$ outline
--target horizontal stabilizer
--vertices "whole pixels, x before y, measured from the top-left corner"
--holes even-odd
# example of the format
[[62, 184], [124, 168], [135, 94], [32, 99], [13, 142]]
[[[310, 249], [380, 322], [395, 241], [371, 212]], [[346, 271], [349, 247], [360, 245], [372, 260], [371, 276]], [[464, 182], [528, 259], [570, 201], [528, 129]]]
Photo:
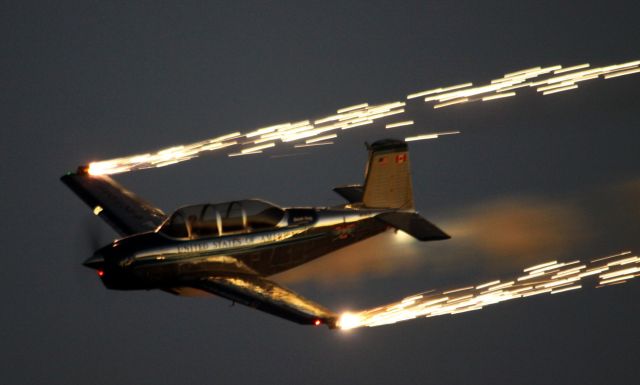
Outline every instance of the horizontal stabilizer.
[[159, 209], [146, 202], [108, 176], [104, 175], [91, 175], [82, 171], [82, 167], [78, 173], [71, 173], [61, 177], [61, 181], [66, 185], [93, 210], [94, 214], [102, 218], [119, 234], [123, 236], [154, 230], [166, 219], [165, 214]]
[[377, 219], [395, 228], [403, 231], [421, 241], [429, 241], [449, 239], [451, 237], [437, 227], [416, 213], [398, 212], [388, 212], [376, 216]]
[[212, 276], [196, 282], [193, 286], [211, 293], [245, 305], [300, 324], [307, 324], [312, 325], [327, 324], [330, 328], [334, 328], [337, 316], [328, 310], [281, 286], [274, 282], [255, 276]]
[[347, 186], [336, 187], [332, 190], [344, 198], [350, 203], [357, 203], [362, 202], [363, 198], [364, 191], [364, 187], [361, 185], [351, 185]]

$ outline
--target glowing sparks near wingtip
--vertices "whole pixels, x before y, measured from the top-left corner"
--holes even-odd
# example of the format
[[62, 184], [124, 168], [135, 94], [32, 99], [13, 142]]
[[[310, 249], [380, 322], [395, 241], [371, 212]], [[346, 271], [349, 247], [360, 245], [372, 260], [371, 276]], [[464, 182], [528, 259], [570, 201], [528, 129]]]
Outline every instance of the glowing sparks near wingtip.
[[492, 95], [484, 97], [480, 100], [485, 101], [489, 101], [499, 99], [516, 96], [516, 93], [514, 92], [505, 92], [503, 93], [499, 93]]
[[571, 90], [578, 88], [578, 85], [572, 84], [574, 85], [569, 85], [561, 87], [551, 89], [543, 92], [543, 95], [548, 95], [566, 91]]
[[357, 110], [368, 107], [370, 105], [367, 103], [364, 103], [360, 104], [347, 107], [342, 108], [338, 110], [337, 111], [338, 114], [342, 114], [343, 113], [355, 110]]
[[311, 144], [313, 143], [326, 141], [330, 139], [336, 138], [338, 136], [335, 134], [329, 134], [331, 135], [327, 135], [314, 138], [313, 139], [309, 139], [304, 142], [307, 144]]
[[[340, 108], [337, 113], [324, 117], [293, 122], [280, 123], [251, 130], [245, 133], [235, 132], [214, 138], [179, 146], [174, 146], [151, 153], [146, 153], [90, 163], [86, 172], [92, 175], [114, 174], [172, 165], [196, 158], [206, 153], [217, 151], [225, 151], [228, 156], [235, 156], [255, 154], [284, 146], [294, 149], [304, 147], [300, 142], [310, 145], [322, 141], [322, 137], [334, 139], [341, 133], [354, 128], [368, 126], [390, 117], [405, 113], [405, 107], [411, 100], [423, 97], [424, 103], [432, 103], [435, 110], [479, 101], [486, 102], [516, 96], [515, 90], [534, 88], [544, 96], [579, 88], [577, 83], [597, 79], [610, 79], [640, 73], [640, 60], [599, 67], [592, 67], [587, 63], [564, 67], [557, 65], [545, 67], [537, 66], [511, 72], [488, 83], [475, 86], [470, 82], [416, 92], [406, 96], [407, 101], [397, 101], [373, 105], [362, 103]], [[408, 125], [413, 120], [404, 120], [400, 122], [386, 124], [385, 129]], [[274, 144], [259, 150], [254, 149], [270, 142]], [[420, 139], [436, 139], [428, 135]]]
[[[470, 86], [458, 89], [452, 88], [438, 88], [407, 95], [408, 100], [426, 95], [424, 102], [433, 102], [436, 109], [469, 102], [494, 100], [515, 95], [506, 93], [517, 89], [543, 86], [549, 89], [544, 95], [565, 91], [577, 88], [578, 86], [573, 83], [596, 79], [601, 76], [606, 79], [633, 74], [640, 72], [640, 60], [625, 63], [594, 68], [590, 68], [590, 64], [587, 63], [564, 68], [559, 65], [544, 67], [538, 66], [505, 74], [502, 78], [492, 80], [489, 84], [472, 87]], [[561, 86], [555, 84], [565, 83]]]
[[414, 121], [410, 120], [408, 121], [403, 121], [391, 123], [388, 124], [384, 127], [387, 129], [400, 127], [412, 125], [414, 124]]
[[405, 142], [408, 142], [424, 140], [437, 139], [441, 136], [450, 135], [460, 134], [460, 131], [449, 131], [447, 132], [440, 132], [428, 134], [424, 134], [405, 138]]
[[629, 251], [601, 258], [594, 259], [587, 263], [582, 263], [578, 260], [566, 262], [551, 261], [524, 269], [524, 276], [505, 282], [498, 280], [446, 291], [431, 291], [407, 297], [397, 302], [374, 308], [357, 312], [345, 312], [338, 318], [337, 327], [344, 330], [366, 327], [372, 327], [392, 324], [422, 317], [432, 317], [444, 315], [453, 315], [483, 309], [490, 305], [520, 298], [525, 298], [543, 294], [558, 294], [581, 289], [584, 285], [584, 278], [597, 276], [596, 288], [622, 284], [640, 276], [640, 258]]
[[216, 138], [185, 145], [175, 146], [157, 151], [156, 153], [139, 154], [127, 157], [117, 158], [109, 160], [90, 163], [87, 169], [87, 173], [91, 175], [101, 175], [114, 174], [151, 168], [163, 167], [172, 164], [183, 162], [198, 157], [202, 152], [218, 150], [228, 147], [237, 145], [239, 142], [230, 140], [239, 137], [241, 133], [233, 133]]
[[588, 63], [583, 63], [585, 64], [576, 65], [555, 70], [554, 73], [555, 74], [559, 74], [574, 71], [590, 67], [590, 64]]
[[246, 148], [242, 150], [241, 151], [242, 154], [252, 153], [269, 148], [275, 147], [275, 143], [274, 142], [270, 142], [272, 143], [269, 143], [257, 146]]
[[452, 100], [442, 103], [437, 104], [432, 107], [435, 109], [451, 106], [452, 105], [461, 104], [469, 101], [469, 99], [465, 97], [464, 98], [460, 98]]
[[438, 94], [447, 92], [463, 88], [471, 87], [474, 83], [463, 83], [465, 84], [453, 85], [455, 86], [444, 87], [428, 90], [415, 93], [411, 94], [406, 97], [408, 99], [412, 99], [433, 94]]
[[604, 79], [608, 79], [637, 73], [640, 73], [640, 68], [634, 68], [636, 69], [631, 69], [623, 71], [615, 72], [608, 74], [604, 75]]
[[257, 151], [247, 152], [230, 153], [229, 152], [228, 157], [236, 157], [241, 156], [254, 155], [261, 154], [264, 152], [260, 150], [255, 150]]
[[331, 145], [335, 143], [330, 141], [328, 142], [318, 142], [301, 144], [297, 144], [293, 147], [295, 148], [298, 148], [313, 147]]

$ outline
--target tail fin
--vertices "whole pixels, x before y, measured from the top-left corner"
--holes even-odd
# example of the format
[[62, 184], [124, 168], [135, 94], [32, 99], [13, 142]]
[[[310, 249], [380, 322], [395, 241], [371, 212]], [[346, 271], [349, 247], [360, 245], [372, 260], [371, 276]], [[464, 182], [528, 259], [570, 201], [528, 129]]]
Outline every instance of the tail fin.
[[391, 139], [384, 139], [367, 146], [369, 151], [369, 161], [367, 165], [362, 203], [364, 207], [371, 208], [406, 209], [413, 209], [414, 205], [407, 142]]
[[66, 185], [93, 210], [94, 214], [99, 216], [121, 235], [128, 235], [153, 230], [165, 220], [166, 216], [162, 211], [141, 199], [108, 176], [104, 175], [89, 175], [84, 167], [80, 167], [77, 173], [70, 173], [61, 177], [61, 181]]

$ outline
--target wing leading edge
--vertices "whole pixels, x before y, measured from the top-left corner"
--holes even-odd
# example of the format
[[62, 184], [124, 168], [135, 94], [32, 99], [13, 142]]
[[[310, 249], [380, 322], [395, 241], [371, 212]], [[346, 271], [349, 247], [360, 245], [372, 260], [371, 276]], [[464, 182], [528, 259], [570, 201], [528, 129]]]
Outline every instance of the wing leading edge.
[[100, 217], [122, 236], [134, 234], [153, 230], [166, 219], [166, 215], [158, 208], [143, 200], [108, 176], [104, 175], [90, 175], [82, 168], [76, 173], [70, 173], [61, 177], [61, 181], [66, 185], [91, 208], [96, 215]]
[[337, 315], [321, 306], [274, 282], [255, 276], [213, 276], [201, 280], [191, 286], [245, 305], [300, 324], [314, 325], [327, 324], [331, 329], [336, 327]]

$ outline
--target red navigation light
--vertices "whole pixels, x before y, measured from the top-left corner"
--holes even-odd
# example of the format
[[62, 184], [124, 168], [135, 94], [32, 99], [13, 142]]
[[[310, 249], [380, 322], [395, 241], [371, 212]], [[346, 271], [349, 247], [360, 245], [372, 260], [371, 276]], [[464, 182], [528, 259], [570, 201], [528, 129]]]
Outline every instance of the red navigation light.
[[98, 270], [97, 273], [99, 277], [102, 277], [104, 275], [104, 271], [102, 270]]
[[321, 320], [317, 319], [314, 321], [314, 324], [315, 326], [319, 326], [321, 324]]

